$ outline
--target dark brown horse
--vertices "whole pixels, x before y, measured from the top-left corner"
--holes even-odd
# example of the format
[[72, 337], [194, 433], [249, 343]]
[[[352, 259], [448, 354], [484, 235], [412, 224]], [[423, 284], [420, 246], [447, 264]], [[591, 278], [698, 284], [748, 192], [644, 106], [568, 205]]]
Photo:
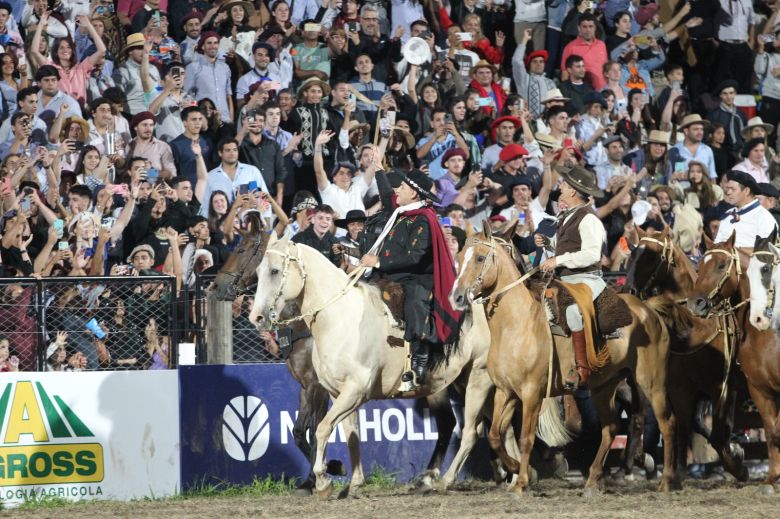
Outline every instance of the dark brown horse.
[[728, 241], [709, 246], [699, 270], [699, 278], [689, 299], [689, 307], [696, 315], [717, 314], [731, 315], [735, 326], [733, 343], [730, 348], [732, 352], [737, 349], [736, 357], [747, 380], [748, 390], [759, 412], [764, 426], [769, 459], [769, 468], [762, 491], [774, 492], [773, 485], [780, 475], [780, 428], [778, 424], [778, 408], [774, 400], [780, 396], [780, 337], [770, 329], [760, 331], [749, 322], [750, 281], [741, 267], [739, 254], [734, 245], [736, 236], [732, 235]]
[[[293, 429], [293, 435], [296, 445], [312, 465], [316, 452], [311, 442], [318, 425], [327, 412], [330, 396], [318, 379], [312, 363], [312, 353], [314, 342], [308, 329], [301, 321], [292, 325], [292, 343], [290, 353], [286, 361], [289, 371], [301, 386], [299, 398], [299, 411]], [[211, 288], [220, 300], [231, 301], [240, 295], [254, 292], [257, 281], [256, 271], [264, 255], [270, 236], [264, 229], [259, 217], [253, 213], [249, 214], [246, 230], [240, 230], [241, 240], [220, 270]], [[447, 392], [443, 391], [425, 398], [437, 423], [438, 439], [427, 468], [429, 472], [437, 477], [447, 451], [456, 423]], [[327, 472], [334, 475], [344, 475], [346, 471], [339, 460], [329, 460]], [[310, 494], [315, 475], [310, 471], [309, 477], [301, 485], [300, 490]]]
[[666, 227], [663, 231], [646, 233], [639, 229], [640, 243], [631, 256], [624, 290], [641, 294], [660, 293], [659, 297], [650, 298], [647, 302], [663, 319], [670, 333], [670, 354], [667, 380], [669, 397], [676, 420], [676, 478], [682, 479], [686, 473], [686, 463], [697, 400], [701, 392], [713, 401], [712, 429], [698, 428], [718, 453], [725, 468], [740, 481], [747, 480], [748, 474], [739, 454], [731, 450], [730, 437], [733, 426], [731, 412], [735, 403], [734, 378], [740, 375], [738, 370], [730, 370], [725, 398], [721, 398], [723, 382], [726, 377], [724, 351], [726, 336], [718, 332], [719, 321], [694, 316], [681, 302], [693, 291], [697, 278], [696, 268], [678, 245], [674, 244], [670, 231]]

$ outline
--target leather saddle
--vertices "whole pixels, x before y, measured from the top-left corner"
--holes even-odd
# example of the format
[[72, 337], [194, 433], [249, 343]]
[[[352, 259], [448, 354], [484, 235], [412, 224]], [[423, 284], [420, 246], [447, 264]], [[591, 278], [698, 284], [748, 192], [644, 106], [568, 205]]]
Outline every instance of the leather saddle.
[[582, 311], [584, 319], [592, 319], [592, 326], [585, 326], [594, 330], [594, 336], [606, 339], [611, 338], [620, 329], [632, 323], [633, 317], [627, 304], [614, 289], [608, 287], [592, 302], [590, 290], [585, 290], [586, 286], [581, 284], [571, 284], [555, 279], [548, 286], [540, 280], [532, 280], [531, 290], [535, 297], [546, 305], [554, 334], [567, 337], [571, 335], [565, 316], [566, 307], [576, 303]]

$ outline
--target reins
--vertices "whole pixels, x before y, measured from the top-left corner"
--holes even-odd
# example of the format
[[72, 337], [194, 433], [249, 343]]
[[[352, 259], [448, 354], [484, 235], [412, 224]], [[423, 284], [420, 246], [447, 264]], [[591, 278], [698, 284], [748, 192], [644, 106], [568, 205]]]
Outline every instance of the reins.
[[[489, 243], [473, 238], [476, 243], [489, 247], [489, 252], [483, 263], [479, 273], [477, 277], [468, 290], [469, 297], [478, 290], [481, 291], [487, 266], [490, 260], [494, 260], [496, 243], [502, 246], [509, 248], [511, 256], [514, 258], [514, 250], [511, 245], [502, 239], [491, 236]], [[481, 305], [519, 285], [539, 271], [539, 267], [535, 267], [518, 279], [499, 289], [494, 291], [489, 296], [481, 296], [472, 300], [473, 303]]]

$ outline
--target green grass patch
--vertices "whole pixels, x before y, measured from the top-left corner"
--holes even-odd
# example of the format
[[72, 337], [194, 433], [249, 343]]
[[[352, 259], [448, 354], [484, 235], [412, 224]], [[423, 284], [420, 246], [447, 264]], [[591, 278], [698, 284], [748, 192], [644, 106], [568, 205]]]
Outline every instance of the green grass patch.
[[[21, 510], [46, 509], [51, 508], [56, 508], [76, 504], [77, 502], [67, 500], [63, 498], [55, 496], [41, 495], [39, 496], [34, 494], [33, 496], [28, 498], [16, 508], [14, 509]], [[7, 508], [4, 505], [3, 508]]]
[[392, 472], [377, 464], [373, 464], [365, 482], [365, 486], [368, 487], [380, 489], [385, 489], [393, 487], [397, 485], [397, 472]]
[[288, 495], [296, 488], [297, 478], [288, 479], [283, 476], [279, 479], [275, 479], [270, 475], [264, 478], [255, 478], [249, 485], [238, 485], [226, 482], [208, 483], [204, 482], [184, 492], [181, 497], [185, 498], [200, 497], [228, 497], [251, 496]]

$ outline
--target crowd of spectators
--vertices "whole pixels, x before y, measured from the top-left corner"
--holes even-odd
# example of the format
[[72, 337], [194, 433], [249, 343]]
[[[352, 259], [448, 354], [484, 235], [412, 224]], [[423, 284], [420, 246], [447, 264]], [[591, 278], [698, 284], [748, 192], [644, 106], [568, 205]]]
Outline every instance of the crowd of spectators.
[[[593, 0], [256, 0], [13, 0], [0, 2], [0, 150], [2, 296], [0, 310], [14, 325], [0, 325], [0, 370], [33, 369], [35, 354], [30, 350], [36, 325], [26, 307], [44, 307], [45, 368], [53, 370], [167, 366], [171, 333], [160, 306], [174, 304], [180, 290], [193, 287], [196, 273], [216, 271], [240, 242], [247, 214], [258, 211], [266, 225], [320, 250], [342, 269], [352, 269], [372, 244], [371, 217], [391, 205], [390, 189], [406, 171], [421, 169], [435, 181], [441, 218], [453, 254], [486, 222], [500, 232], [515, 227], [525, 262], [538, 265], [545, 253], [535, 247], [533, 235], [556, 232], [558, 167], [584, 166], [593, 170], [605, 195], [592, 201], [608, 235], [602, 262], [606, 270], [621, 270], [637, 239], [636, 228], [671, 229], [677, 242], [694, 258], [700, 256], [703, 233], [714, 239], [724, 214], [757, 198], [778, 219], [780, 82], [780, 3], [767, 0], [697, 0], [691, 1]], [[7, 279], [85, 277], [93, 281], [73, 282], [34, 299], [32, 285]], [[139, 280], [123, 292], [93, 278], [172, 275], [174, 284]], [[133, 342], [120, 353], [110, 342], [120, 336]], [[726, 173], [742, 171], [753, 183]]]

